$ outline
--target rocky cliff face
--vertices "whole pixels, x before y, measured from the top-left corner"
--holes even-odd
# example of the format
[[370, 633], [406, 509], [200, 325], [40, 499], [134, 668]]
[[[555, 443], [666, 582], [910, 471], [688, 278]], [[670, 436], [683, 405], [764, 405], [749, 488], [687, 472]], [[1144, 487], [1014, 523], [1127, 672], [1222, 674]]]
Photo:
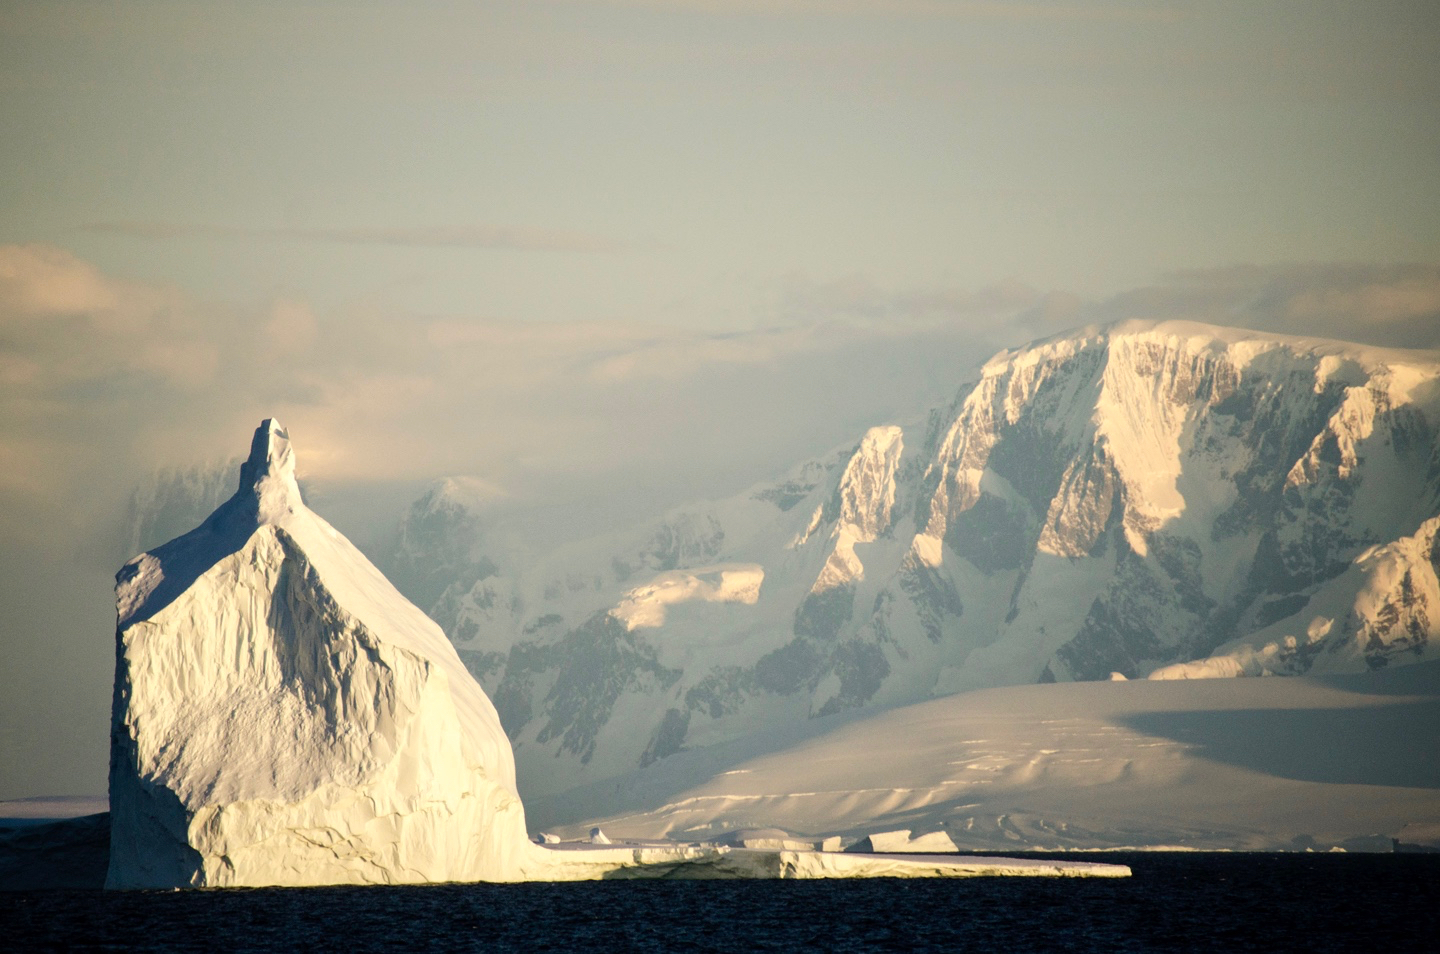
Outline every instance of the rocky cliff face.
[[[1440, 356], [1258, 335], [1185, 323], [1135, 323], [1071, 334], [998, 355], [948, 404], [917, 426], [874, 428], [853, 445], [731, 499], [684, 508], [628, 534], [573, 545], [522, 571], [496, 556], [496, 573], [474, 582], [460, 573], [430, 605], [493, 696], [532, 790], [558, 790], [631, 769], [679, 750], [812, 716], [981, 687], [1038, 681], [1355, 671], [1432, 657], [1440, 626], [1436, 523], [1440, 500]], [[762, 581], [750, 599], [720, 599], [717, 567], [741, 568]], [[664, 592], [664, 613], [636, 626], [638, 610]]]

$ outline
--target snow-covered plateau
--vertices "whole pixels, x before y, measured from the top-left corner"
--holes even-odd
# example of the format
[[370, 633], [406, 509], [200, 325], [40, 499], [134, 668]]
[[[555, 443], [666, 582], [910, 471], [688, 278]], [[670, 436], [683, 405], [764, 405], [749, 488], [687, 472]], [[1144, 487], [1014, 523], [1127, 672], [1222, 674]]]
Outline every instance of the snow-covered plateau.
[[[856, 856], [812, 851], [734, 849], [719, 845], [606, 845], [567, 850], [531, 843], [517, 789], [512, 751], [496, 711], [439, 627], [405, 599], [351, 543], [305, 506], [295, 479], [295, 459], [286, 431], [271, 419], [257, 430], [235, 494], [196, 529], [128, 562], [117, 576], [117, 644], [111, 739], [108, 887], [124, 888], [587, 879], [605, 877], [806, 877], [1129, 874], [1124, 868], [997, 859]], [[678, 602], [664, 595], [674, 590], [704, 601], [751, 602], [760, 579], [751, 567], [717, 568], [678, 577], [634, 597], [636, 627], [653, 623]]]
[[997, 354], [946, 403], [913, 422], [876, 426], [850, 444], [732, 497], [680, 507], [643, 524], [541, 553], [521, 552], [458, 480], [443, 481], [410, 508], [395, 552], [382, 560], [400, 584], [442, 627], [491, 697], [515, 749], [522, 790], [546, 798], [598, 788], [679, 755], [760, 735], [802, 731], [813, 719], [903, 706], [974, 689], [1101, 680], [1356, 674], [1435, 659], [1440, 608], [1440, 356], [1178, 322], [1130, 322], [1073, 332]]
[[[840, 836], [846, 844], [876, 850], [943, 850], [951, 842], [963, 851], [1144, 849], [1289, 851], [1304, 850], [1390, 851], [1394, 840], [1440, 847], [1440, 661], [1353, 675], [1162, 682], [1145, 680], [1017, 686], [979, 690], [880, 711], [848, 712], [678, 755], [589, 788], [527, 801], [533, 821], [564, 837], [575, 837], [597, 824], [615, 838], [708, 840], [736, 830], [769, 830], [793, 839]], [[921, 848], [922, 839], [934, 839], [940, 848]]]

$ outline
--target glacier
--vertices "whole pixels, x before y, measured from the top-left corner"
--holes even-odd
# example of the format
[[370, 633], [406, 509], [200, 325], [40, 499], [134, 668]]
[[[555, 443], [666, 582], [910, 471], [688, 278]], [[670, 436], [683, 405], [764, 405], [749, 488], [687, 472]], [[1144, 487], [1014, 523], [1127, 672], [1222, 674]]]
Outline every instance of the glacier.
[[[808, 851], [735, 849], [719, 845], [593, 845], [563, 849], [530, 842], [517, 788], [513, 753], [494, 707], [440, 628], [400, 594], [352, 544], [304, 504], [295, 475], [295, 455], [285, 430], [271, 418], [257, 430], [235, 494], [196, 529], [126, 563], [117, 576], [116, 665], [111, 726], [109, 888], [143, 888], [594, 879], [604, 877], [774, 877], [959, 876], [979, 874], [1123, 876], [1129, 870], [1112, 866], [996, 859], [876, 857]], [[744, 600], [759, 580], [747, 571], [719, 570], [719, 598]]]

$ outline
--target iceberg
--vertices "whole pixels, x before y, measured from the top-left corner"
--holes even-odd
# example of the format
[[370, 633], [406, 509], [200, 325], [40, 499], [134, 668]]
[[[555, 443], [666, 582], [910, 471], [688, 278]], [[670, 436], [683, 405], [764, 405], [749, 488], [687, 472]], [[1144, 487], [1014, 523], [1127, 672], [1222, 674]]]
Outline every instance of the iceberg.
[[954, 853], [958, 850], [950, 836], [945, 831], [937, 831], [913, 837], [910, 830], [902, 829], [896, 831], [873, 833], [862, 838], [847, 850], [852, 852], [875, 853]]
[[144, 887], [520, 879], [526, 875], [524, 814], [515, 787], [513, 755], [493, 707], [435, 624], [401, 596], [354, 546], [304, 505], [295, 478], [295, 457], [285, 429], [270, 419], [257, 430], [235, 495], [192, 532], [128, 562], [117, 575], [117, 657], [112, 719], [110, 887]]
[[359, 550], [304, 504], [295, 476], [295, 456], [286, 430], [272, 418], [257, 430], [235, 494], [193, 531], [127, 562], [117, 575], [116, 669], [112, 711], [108, 888], [137, 888], [594, 879], [604, 877], [827, 877], [995, 874], [1129, 874], [1123, 867], [984, 860], [839, 857], [815, 852], [735, 849], [724, 845], [612, 845], [598, 829], [589, 845], [549, 846], [528, 839], [511, 746], [492, 705], [440, 628], [400, 594]]
[[[715, 843], [738, 848], [784, 851], [825, 849], [818, 846], [815, 840], [794, 838], [788, 833], [779, 829], [767, 828], [765, 829], [743, 829], [726, 833], [714, 839]], [[838, 838], [832, 841], [838, 845]]]

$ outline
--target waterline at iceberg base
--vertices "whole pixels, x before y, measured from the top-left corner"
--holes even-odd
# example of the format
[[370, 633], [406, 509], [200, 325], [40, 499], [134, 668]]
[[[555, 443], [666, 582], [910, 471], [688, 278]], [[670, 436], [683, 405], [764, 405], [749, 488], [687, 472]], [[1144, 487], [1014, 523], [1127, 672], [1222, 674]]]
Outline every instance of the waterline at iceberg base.
[[493, 706], [438, 626], [404, 598], [354, 546], [302, 503], [288, 433], [269, 419], [258, 428], [235, 495], [194, 530], [128, 562], [117, 576], [117, 652], [111, 735], [109, 888], [144, 888], [596, 879], [610, 877], [933, 877], [987, 875], [1129, 875], [1123, 866], [947, 856], [892, 856], [714, 846], [546, 846], [530, 842], [516, 785], [513, 753]]

